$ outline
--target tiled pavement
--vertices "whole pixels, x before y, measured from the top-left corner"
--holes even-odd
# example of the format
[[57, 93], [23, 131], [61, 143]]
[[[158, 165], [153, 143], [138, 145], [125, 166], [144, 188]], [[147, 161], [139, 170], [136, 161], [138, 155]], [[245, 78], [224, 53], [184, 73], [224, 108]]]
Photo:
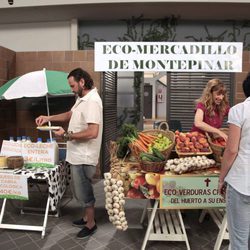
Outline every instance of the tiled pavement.
[[[124, 232], [116, 230], [113, 225], [109, 222], [104, 206], [103, 180], [97, 180], [94, 185], [97, 200], [96, 207], [96, 217], [98, 228], [97, 232], [89, 238], [82, 240], [77, 239], [76, 235], [79, 229], [71, 226], [71, 221], [81, 216], [80, 208], [74, 200], [69, 201], [70, 192], [69, 189], [62, 201], [61, 215], [59, 218], [49, 215], [45, 238], [41, 240], [41, 233], [39, 232], [12, 230], [0, 229], [0, 249], [5, 250], [24, 249], [24, 250], [47, 249], [60, 250], [62, 249], [79, 250], [77, 249], [96, 250], [108, 249], [113, 250], [140, 250], [147, 227], [142, 227], [139, 222], [142, 211], [145, 204], [145, 200], [126, 200], [126, 215], [129, 226], [128, 230]], [[183, 212], [183, 218], [191, 249], [196, 250], [202, 249], [205, 250], [212, 250], [218, 233], [218, 228], [209, 216], [200, 224], [198, 221], [200, 211], [196, 210], [187, 210]], [[7, 211], [4, 217], [4, 223], [10, 223], [34, 225], [42, 224], [43, 217], [39, 215], [20, 214], [20, 210], [16, 208], [18, 201], [12, 204], [8, 200], [7, 207]], [[186, 249], [185, 242], [149, 241], [145, 249], [156, 250], [177, 250]], [[228, 241], [224, 239], [221, 249], [228, 249]], [[33, 203], [40, 202], [40, 196], [33, 196]]]

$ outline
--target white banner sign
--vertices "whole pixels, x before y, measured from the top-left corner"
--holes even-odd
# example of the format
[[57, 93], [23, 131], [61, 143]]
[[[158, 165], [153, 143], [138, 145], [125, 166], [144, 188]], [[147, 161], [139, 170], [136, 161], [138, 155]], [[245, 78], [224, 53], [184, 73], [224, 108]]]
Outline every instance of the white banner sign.
[[28, 200], [28, 192], [27, 181], [27, 177], [23, 175], [18, 175], [12, 174], [0, 173], [0, 198], [14, 199], [27, 200]]
[[193, 72], [242, 72], [242, 53], [243, 47], [242, 43], [235, 42], [231, 43], [227, 42], [95, 42], [95, 71], [157, 71], [182, 72], [186, 71]]

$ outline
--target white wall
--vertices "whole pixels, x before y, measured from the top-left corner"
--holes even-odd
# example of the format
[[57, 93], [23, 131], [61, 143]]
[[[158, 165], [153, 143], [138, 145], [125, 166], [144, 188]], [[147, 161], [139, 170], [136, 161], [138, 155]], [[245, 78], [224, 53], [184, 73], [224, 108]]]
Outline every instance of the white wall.
[[73, 50], [77, 50], [77, 23], [76, 19], [71, 21], [53, 22], [27, 23], [13, 24], [0, 24], [0, 46], [5, 47], [17, 52], [24, 51], [54, 51]]

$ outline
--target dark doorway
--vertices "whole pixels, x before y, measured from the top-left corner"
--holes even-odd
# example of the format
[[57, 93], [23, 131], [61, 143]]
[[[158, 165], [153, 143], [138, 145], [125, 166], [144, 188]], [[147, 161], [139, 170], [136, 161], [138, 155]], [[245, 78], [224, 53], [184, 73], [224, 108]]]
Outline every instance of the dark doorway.
[[144, 87], [144, 117], [147, 119], [151, 119], [152, 117], [152, 86], [148, 84], [145, 84]]

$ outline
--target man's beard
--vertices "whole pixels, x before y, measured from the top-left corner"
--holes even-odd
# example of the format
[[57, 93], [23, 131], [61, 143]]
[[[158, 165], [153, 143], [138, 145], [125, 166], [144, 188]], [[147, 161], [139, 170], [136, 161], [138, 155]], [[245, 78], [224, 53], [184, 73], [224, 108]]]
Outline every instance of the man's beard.
[[83, 97], [83, 93], [81, 92], [83, 92], [83, 88], [81, 87], [79, 83], [78, 84], [78, 91], [76, 92], [74, 92], [76, 96], [81, 97], [79, 98]]

